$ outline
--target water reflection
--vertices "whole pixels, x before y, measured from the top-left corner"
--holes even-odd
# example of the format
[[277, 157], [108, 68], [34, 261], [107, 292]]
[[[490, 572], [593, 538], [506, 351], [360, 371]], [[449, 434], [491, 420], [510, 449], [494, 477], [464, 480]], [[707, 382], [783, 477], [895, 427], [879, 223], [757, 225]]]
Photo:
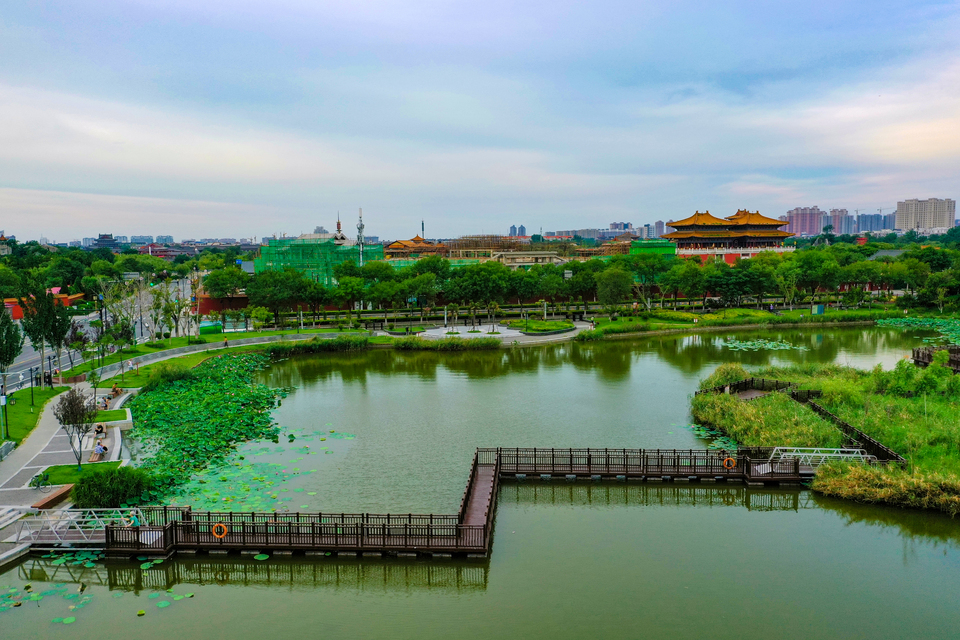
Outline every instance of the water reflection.
[[308, 590], [318, 587], [365, 592], [410, 592], [417, 591], [466, 592], [487, 590], [489, 566], [488, 560], [463, 561], [451, 559], [432, 561], [409, 559], [348, 559], [337, 557], [306, 559], [302, 557], [262, 562], [239, 556], [179, 558], [143, 571], [137, 563], [109, 563], [91, 568], [51, 565], [49, 561], [35, 558], [26, 561], [18, 567], [18, 578], [28, 582], [66, 583], [103, 586], [112, 591], [124, 591], [138, 594], [142, 591], [165, 591], [181, 584], [198, 585], [227, 585], [277, 587]]
[[795, 511], [820, 508], [812, 492], [806, 490], [755, 489], [740, 485], [664, 484], [558, 483], [503, 483], [498, 499], [502, 504], [607, 507], [631, 506], [710, 507], [732, 507], [743, 508], [749, 511]]
[[[530, 348], [517, 348], [488, 352], [445, 353], [427, 352], [398, 352], [376, 349], [367, 352], [296, 357], [271, 370], [269, 383], [279, 386], [311, 386], [334, 379], [366, 385], [372, 376], [408, 375], [427, 380], [436, 380], [441, 369], [479, 381], [509, 375], [558, 370], [568, 363], [581, 372], [595, 372], [602, 381], [624, 381], [643, 357], [654, 357], [685, 374], [696, 375], [721, 362], [737, 361], [749, 366], [798, 364], [812, 362], [862, 365], [883, 362], [889, 366], [935, 332], [876, 327], [842, 327], [827, 329], [810, 329], [730, 331], [689, 335], [671, 335], [590, 344], [570, 343]], [[801, 350], [757, 351], [731, 351], [723, 346], [726, 339], [751, 340], [761, 336], [771, 340], [781, 340], [807, 349]]]

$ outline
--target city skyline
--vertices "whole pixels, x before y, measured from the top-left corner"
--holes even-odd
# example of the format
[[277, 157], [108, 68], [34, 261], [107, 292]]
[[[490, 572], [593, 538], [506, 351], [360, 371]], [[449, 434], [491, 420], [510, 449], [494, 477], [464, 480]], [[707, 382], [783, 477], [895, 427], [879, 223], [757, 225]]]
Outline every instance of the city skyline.
[[268, 7], [242, 0], [235, 5], [107, 0], [95, 3], [15, 4], [6, 10], [0, 29], [0, 55], [10, 62], [0, 72], [0, 221], [13, 234], [70, 241], [107, 227], [139, 230], [147, 220], [178, 238], [229, 235], [262, 237], [267, 219], [278, 233], [300, 234], [362, 205], [382, 237], [411, 237], [425, 217], [432, 237], [501, 232], [522, 216], [529, 229], [572, 228], [598, 220], [631, 220], [636, 225], [681, 218], [706, 208], [726, 215], [744, 207], [776, 217], [804, 203], [830, 202], [849, 210], [887, 208], [906, 198], [955, 198], [960, 165], [960, 49], [951, 34], [960, 28], [960, 8], [936, 3], [784, 3], [757, 6], [740, 1], [695, 8], [666, 2], [578, 4], [427, 4], [414, 11], [396, 2], [324, 6], [290, 0]]

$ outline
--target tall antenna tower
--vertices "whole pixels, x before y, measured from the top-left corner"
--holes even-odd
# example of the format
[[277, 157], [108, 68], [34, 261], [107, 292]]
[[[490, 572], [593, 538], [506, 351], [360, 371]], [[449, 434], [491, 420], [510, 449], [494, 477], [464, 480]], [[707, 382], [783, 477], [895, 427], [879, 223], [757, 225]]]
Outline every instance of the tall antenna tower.
[[364, 263], [363, 262], [363, 243], [364, 239], [363, 234], [364, 226], [362, 218], [362, 207], [359, 210], [359, 220], [357, 226], [358, 235], [357, 237], [357, 241], [359, 249], [359, 266], [362, 267]]

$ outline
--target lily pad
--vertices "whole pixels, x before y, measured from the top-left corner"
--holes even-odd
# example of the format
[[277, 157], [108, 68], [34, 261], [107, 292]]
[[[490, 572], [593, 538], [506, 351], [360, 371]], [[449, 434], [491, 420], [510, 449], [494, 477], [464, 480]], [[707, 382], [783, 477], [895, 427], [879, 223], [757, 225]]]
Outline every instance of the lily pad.
[[160, 608], [164, 608], [169, 607], [171, 603], [168, 601], [162, 601], [158, 603], [157, 602], [157, 607]]
[[267, 554], [258, 554], [254, 556], [255, 561], [256, 560], [261, 561], [269, 559], [271, 557]]
[[72, 616], [63, 619], [62, 624], [68, 625], [74, 623], [76, 620], [76, 618]]

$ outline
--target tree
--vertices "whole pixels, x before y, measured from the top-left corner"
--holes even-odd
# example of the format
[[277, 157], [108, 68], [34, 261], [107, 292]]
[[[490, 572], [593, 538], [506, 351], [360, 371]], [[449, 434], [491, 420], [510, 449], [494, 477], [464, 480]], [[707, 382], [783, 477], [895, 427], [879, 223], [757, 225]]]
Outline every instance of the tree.
[[22, 325], [23, 331], [30, 340], [33, 347], [40, 350], [40, 367], [41, 379], [43, 379], [45, 354], [44, 346], [50, 331], [50, 327], [54, 313], [55, 297], [34, 283], [32, 283], [25, 295], [18, 298], [19, 305], [23, 311]]
[[63, 394], [53, 409], [54, 415], [60, 424], [63, 431], [67, 434], [69, 443], [77, 461], [79, 471], [81, 467], [83, 439], [91, 430], [98, 412], [95, 397], [88, 398], [75, 387]]
[[303, 278], [300, 272], [289, 268], [281, 271], [271, 270], [262, 272], [255, 275], [247, 284], [246, 291], [250, 304], [267, 308], [274, 314], [275, 325], [280, 326], [280, 312], [291, 307], [300, 295], [302, 290], [301, 285]]
[[774, 281], [780, 293], [783, 297], [785, 304], [789, 305], [791, 312], [793, 309], [793, 304], [799, 289], [799, 283], [801, 279], [801, 272], [799, 267], [791, 261], [784, 261], [774, 272]]
[[67, 352], [71, 368], [73, 368], [74, 364], [72, 353], [75, 350], [82, 360], [85, 358], [89, 342], [89, 338], [79, 323], [72, 321], [70, 331], [66, 339], [66, 344], [68, 348]]
[[652, 292], [659, 279], [669, 268], [664, 257], [659, 254], [644, 253], [635, 256], [631, 263], [631, 270], [635, 274], [641, 299], [648, 311], [652, 308]]
[[630, 274], [617, 267], [612, 267], [596, 275], [597, 287], [597, 296], [600, 303], [606, 306], [615, 305], [628, 298], [633, 284], [633, 278]]
[[51, 315], [49, 327], [48, 328], [47, 341], [51, 347], [56, 352], [57, 368], [62, 370], [61, 355], [62, 350], [67, 344], [67, 338], [70, 333], [73, 322], [68, 310], [64, 305], [56, 304]]
[[[20, 329], [13, 321], [9, 313], [4, 310], [0, 310], [0, 373], [4, 390], [6, 390], [7, 378], [9, 369], [21, 352], [24, 341], [24, 336]], [[6, 437], [9, 430], [6, 405], [2, 408], [4, 412], [4, 432], [0, 432], [0, 442]]]
[[245, 287], [249, 279], [248, 274], [236, 266], [231, 266], [213, 271], [206, 275], [203, 282], [204, 288], [208, 295], [212, 298], [219, 301], [220, 307], [221, 322], [225, 329], [225, 306], [227, 298], [235, 296]]

